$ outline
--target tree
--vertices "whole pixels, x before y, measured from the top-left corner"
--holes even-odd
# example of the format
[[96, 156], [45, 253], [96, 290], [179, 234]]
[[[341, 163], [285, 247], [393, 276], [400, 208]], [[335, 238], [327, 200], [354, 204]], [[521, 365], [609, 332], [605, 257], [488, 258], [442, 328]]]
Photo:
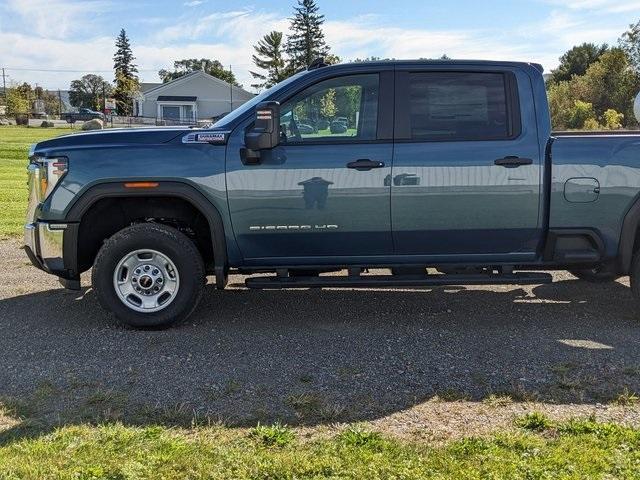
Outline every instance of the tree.
[[574, 47], [560, 57], [560, 64], [557, 69], [552, 71], [551, 81], [556, 83], [562, 81], [568, 81], [575, 75], [581, 76], [585, 74], [588, 68], [600, 58], [609, 48], [607, 44], [598, 45], [591, 43], [585, 43]]
[[602, 55], [600, 59], [589, 68], [583, 77], [577, 77], [573, 82], [585, 101], [592, 103], [599, 118], [603, 116], [606, 109], [613, 109], [624, 115], [624, 126], [635, 126], [633, 110], [633, 104], [634, 98], [640, 89], [640, 77], [632, 70], [629, 58], [625, 52], [617, 47]]
[[70, 85], [69, 97], [71, 105], [75, 107], [91, 108], [97, 110], [101, 108], [104, 97], [111, 95], [113, 90], [110, 83], [106, 82], [103, 77], [93, 74], [88, 74], [77, 80], [73, 80]]
[[34, 90], [34, 94], [36, 98], [44, 101], [44, 108], [46, 114], [51, 115], [59, 114], [61, 109], [60, 101], [58, 96], [54, 93], [47, 90], [42, 89], [42, 87], [37, 86]]
[[619, 40], [619, 47], [626, 53], [630, 60], [630, 62], [637, 73], [640, 74], [640, 19], [638, 22], [629, 26], [629, 30], [624, 33]]
[[[625, 52], [619, 48], [612, 48], [601, 56], [598, 60], [589, 67], [584, 75], [574, 75], [571, 80], [548, 84], [548, 97], [553, 127], [557, 129], [568, 128], [586, 128], [586, 118], [592, 127], [595, 121], [607, 125], [619, 123], [626, 127], [631, 127], [637, 125], [633, 111], [633, 101], [635, 96], [640, 88], [640, 78], [631, 68], [629, 58]], [[611, 113], [607, 114], [607, 110], [614, 110], [619, 116], [616, 122]], [[590, 109], [586, 108], [584, 104], [590, 104]], [[588, 110], [594, 112], [585, 115]]]
[[295, 71], [309, 66], [311, 62], [317, 58], [326, 56], [330, 50], [324, 39], [324, 34], [321, 27], [324, 22], [324, 16], [318, 13], [319, 9], [314, 0], [298, 0], [298, 6], [294, 8], [295, 13], [291, 21], [291, 34], [287, 39], [285, 49], [290, 58], [291, 69]]
[[132, 97], [137, 92], [139, 87], [137, 73], [137, 66], [132, 62], [136, 59], [133, 55], [129, 40], [124, 29], [121, 29], [120, 33], [116, 39], [116, 52], [113, 58], [114, 62], [115, 80], [114, 79], [115, 87], [114, 95], [116, 102], [116, 108], [119, 114], [124, 115], [130, 115], [132, 112]]
[[16, 87], [7, 89], [6, 98], [7, 114], [13, 116], [20, 114], [28, 113], [30, 110], [30, 103], [29, 98], [25, 97], [20, 89]]
[[266, 71], [266, 73], [250, 72], [253, 78], [257, 79], [261, 82], [251, 86], [258, 89], [268, 88], [280, 82], [289, 76], [286, 65], [283, 53], [283, 36], [282, 32], [273, 31], [263, 37], [254, 48], [256, 53], [252, 57], [253, 63], [259, 68]]
[[242, 87], [236, 80], [235, 75], [229, 70], [224, 69], [223, 65], [218, 60], [206, 59], [185, 59], [174, 61], [174, 70], [170, 71], [163, 69], [157, 73], [164, 83], [165, 83], [195, 71], [203, 71], [208, 74], [239, 87]]
[[320, 115], [325, 119], [331, 119], [336, 116], [337, 111], [335, 102], [336, 94], [336, 89], [329, 89], [325, 93], [320, 100]]

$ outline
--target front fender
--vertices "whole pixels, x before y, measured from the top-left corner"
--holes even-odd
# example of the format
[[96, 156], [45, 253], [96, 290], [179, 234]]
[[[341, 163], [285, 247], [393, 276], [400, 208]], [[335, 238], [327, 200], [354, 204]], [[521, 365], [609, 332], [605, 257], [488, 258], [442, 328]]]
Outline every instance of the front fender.
[[[158, 185], [151, 188], [127, 188], [124, 182], [114, 182], [102, 183], [89, 188], [72, 203], [66, 216], [67, 221], [72, 225], [80, 223], [84, 215], [94, 203], [103, 198], [132, 197], [138, 196], [145, 197], [173, 197], [180, 198], [192, 204], [208, 220], [213, 246], [214, 268], [216, 279], [216, 287], [223, 288], [227, 284], [228, 260], [227, 244], [224, 224], [222, 216], [216, 207], [200, 192], [194, 187], [186, 183], [171, 181], [173, 182], [152, 182]], [[72, 259], [77, 259], [78, 237], [78, 228], [68, 228], [65, 232], [64, 244], [65, 248], [65, 258]], [[77, 265], [69, 265], [69, 267], [77, 271]]]

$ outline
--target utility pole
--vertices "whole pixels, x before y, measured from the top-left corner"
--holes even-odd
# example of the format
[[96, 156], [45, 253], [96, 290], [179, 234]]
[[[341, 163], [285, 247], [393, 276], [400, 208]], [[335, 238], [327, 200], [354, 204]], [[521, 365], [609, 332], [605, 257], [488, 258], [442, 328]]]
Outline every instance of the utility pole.
[[[231, 79], [229, 83], [230, 87], [230, 112], [233, 111], [233, 85], [231, 81]], [[232, 65], [229, 65], [230, 68], [229, 69], [230, 75], [232, 72]]]
[[58, 89], [58, 93], [59, 107], [59, 116], [61, 116], [62, 112], [62, 102], [61, 93], [60, 89]]
[[3, 86], [3, 95], [6, 102], [6, 82], [5, 73], [5, 69], [3, 66], [2, 70]]

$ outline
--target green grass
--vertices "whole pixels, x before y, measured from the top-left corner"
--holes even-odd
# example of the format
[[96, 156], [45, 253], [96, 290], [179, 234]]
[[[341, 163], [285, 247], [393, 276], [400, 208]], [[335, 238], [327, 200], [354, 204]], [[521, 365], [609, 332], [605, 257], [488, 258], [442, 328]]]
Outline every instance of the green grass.
[[27, 177], [26, 172], [28, 148], [31, 144], [66, 133], [70, 132], [69, 128], [47, 128], [7, 126], [1, 126], [0, 131], [0, 238], [10, 236], [21, 236], [25, 217], [28, 193], [26, 185]]
[[543, 479], [640, 478], [640, 430], [586, 420], [573, 420], [558, 425], [552, 433], [536, 433], [524, 431], [497, 434], [484, 438], [468, 438], [437, 447], [391, 439], [359, 427], [351, 427], [337, 435], [313, 439], [295, 437], [283, 426], [248, 430], [219, 427], [205, 427], [188, 430], [156, 426], [130, 427], [119, 424], [96, 426], [81, 425], [60, 428], [50, 433], [0, 443], [0, 479], [143, 479], [200, 478], [223, 479], [275, 478], [290, 479], [315, 478], [372, 479], [383, 478], [410, 479], [418, 478], [459, 479]]
[[515, 424], [519, 427], [528, 430], [532, 431], [541, 432], [545, 430], [550, 429], [553, 425], [549, 418], [543, 414], [539, 412], [531, 412], [516, 420]]
[[269, 426], [261, 425], [259, 424], [250, 431], [250, 436], [260, 442], [265, 446], [283, 447], [289, 444], [294, 440], [295, 436], [294, 432], [286, 426], [279, 423]]

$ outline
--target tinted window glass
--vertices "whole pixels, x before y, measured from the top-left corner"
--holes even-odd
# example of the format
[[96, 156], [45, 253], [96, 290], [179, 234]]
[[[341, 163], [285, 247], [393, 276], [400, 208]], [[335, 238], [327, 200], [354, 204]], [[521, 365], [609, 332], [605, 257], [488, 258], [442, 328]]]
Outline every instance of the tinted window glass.
[[421, 140], [444, 140], [504, 139], [510, 137], [509, 128], [505, 79], [504, 75], [499, 73], [480, 73], [449, 72], [445, 73], [416, 73], [410, 75], [410, 118], [412, 139]]
[[367, 74], [339, 77], [319, 82], [297, 94], [282, 105], [280, 122], [283, 141], [290, 143], [316, 141], [372, 140], [376, 139], [379, 86], [378, 74]]

